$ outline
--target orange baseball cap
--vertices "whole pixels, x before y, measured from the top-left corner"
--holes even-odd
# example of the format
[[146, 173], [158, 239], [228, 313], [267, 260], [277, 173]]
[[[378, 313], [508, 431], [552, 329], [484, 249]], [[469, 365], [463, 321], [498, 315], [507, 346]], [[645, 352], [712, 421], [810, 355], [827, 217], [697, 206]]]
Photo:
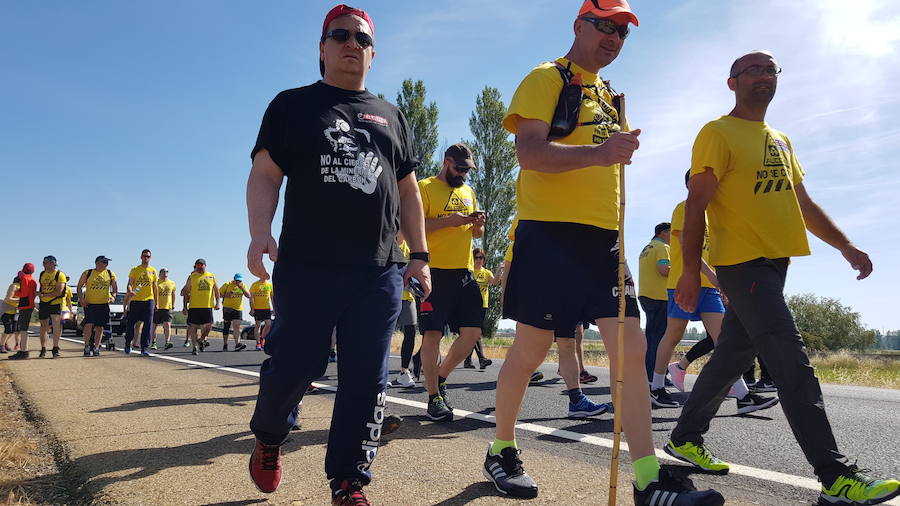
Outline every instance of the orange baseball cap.
[[600, 18], [611, 18], [615, 17], [624, 19], [625, 23], [630, 22], [636, 26], [640, 25], [638, 19], [631, 10], [629, 5], [626, 0], [586, 0], [583, 4], [579, 12], [578, 17], [590, 15]]

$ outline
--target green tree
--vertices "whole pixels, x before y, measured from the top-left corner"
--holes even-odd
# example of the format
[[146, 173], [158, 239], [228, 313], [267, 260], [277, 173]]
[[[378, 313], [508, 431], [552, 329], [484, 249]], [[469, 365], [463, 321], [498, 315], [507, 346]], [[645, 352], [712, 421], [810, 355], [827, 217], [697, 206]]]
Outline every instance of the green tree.
[[851, 350], [864, 350], [873, 346], [877, 340], [875, 331], [864, 327], [858, 312], [854, 312], [849, 306], [842, 305], [838, 299], [826, 297], [818, 297], [813, 294], [808, 293], [788, 296], [787, 302], [806, 345], [809, 349], [817, 351], [846, 349]]
[[419, 80], [405, 79], [402, 84], [401, 89], [398, 93], [396, 104], [408, 121], [413, 134], [413, 142], [415, 154], [421, 165], [416, 175], [419, 179], [436, 175], [440, 169], [440, 164], [433, 159], [434, 152], [438, 144], [438, 108], [435, 102], [426, 103], [426, 90], [423, 81]]
[[[485, 211], [487, 218], [484, 235], [481, 240], [481, 246], [486, 250], [486, 266], [496, 271], [502, 265], [504, 253], [508, 243], [507, 232], [515, 211], [515, 179], [518, 165], [514, 142], [510, 140], [510, 135], [501, 124], [507, 109], [497, 88], [485, 87], [476, 99], [476, 107], [470, 117], [469, 124], [474, 140], [469, 143], [473, 151], [477, 168], [469, 173], [469, 183], [475, 192], [480, 209]], [[490, 297], [485, 334], [489, 337], [495, 333], [497, 324], [502, 315], [499, 286], [490, 287]]]

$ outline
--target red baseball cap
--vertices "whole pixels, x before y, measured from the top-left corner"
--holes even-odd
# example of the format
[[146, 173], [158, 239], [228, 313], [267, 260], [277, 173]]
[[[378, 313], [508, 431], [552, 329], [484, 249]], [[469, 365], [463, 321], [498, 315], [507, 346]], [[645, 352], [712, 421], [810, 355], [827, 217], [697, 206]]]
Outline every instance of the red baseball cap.
[[34, 271], [34, 265], [31, 263], [25, 263], [23, 266], [22, 272], [25, 274], [32, 274]]
[[330, 10], [326, 16], [323, 23], [322, 32], [324, 34], [329, 24], [335, 19], [341, 16], [348, 15], [354, 15], [359, 17], [366, 21], [374, 37], [374, 24], [370, 16], [363, 10], [351, 7], [345, 4], [339, 4]]
[[583, 4], [579, 12], [578, 17], [590, 15], [600, 18], [620, 18], [624, 20], [626, 24], [630, 22], [636, 26], [639, 25], [638, 19], [631, 10], [629, 5], [626, 0], [586, 0]]

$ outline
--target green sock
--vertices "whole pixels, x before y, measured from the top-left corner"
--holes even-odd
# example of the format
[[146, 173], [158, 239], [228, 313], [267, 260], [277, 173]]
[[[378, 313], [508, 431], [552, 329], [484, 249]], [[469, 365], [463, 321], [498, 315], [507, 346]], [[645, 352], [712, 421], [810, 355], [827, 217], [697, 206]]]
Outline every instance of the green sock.
[[499, 455], [503, 449], [508, 447], [517, 448], [516, 441], [514, 440], [508, 441], [496, 439], [491, 445], [490, 452], [491, 455]]
[[636, 460], [632, 464], [638, 490], [643, 490], [652, 482], [658, 480], [659, 476], [660, 466], [656, 456], [650, 455]]

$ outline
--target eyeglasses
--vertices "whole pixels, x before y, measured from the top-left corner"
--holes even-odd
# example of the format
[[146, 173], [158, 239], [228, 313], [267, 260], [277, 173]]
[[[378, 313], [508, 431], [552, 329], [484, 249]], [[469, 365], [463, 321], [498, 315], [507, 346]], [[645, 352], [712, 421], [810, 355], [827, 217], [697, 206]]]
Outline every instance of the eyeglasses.
[[782, 68], [777, 65], [773, 64], [765, 66], [756, 64], [758, 65], [752, 65], [732, 75], [731, 77], [735, 78], [742, 74], [746, 73], [748, 75], [754, 77], [758, 77], [764, 74], [771, 76], [777, 76], [782, 72]]
[[102, 260], [100, 261], [99, 262], [99, 263], [106, 264], [110, 263], [109, 262], [108, 260]]
[[595, 29], [603, 33], [610, 35], [618, 32], [620, 39], [625, 40], [629, 34], [630, 30], [627, 24], [623, 25], [618, 24], [609, 19], [604, 19], [588, 17], [580, 18], [580, 19], [593, 25]]
[[[331, 38], [336, 41], [342, 43], [349, 40], [351, 32], [346, 29], [335, 29], [323, 35], [322, 39], [323, 43], [326, 38]], [[354, 37], [359, 46], [365, 49], [366, 48], [374, 46], [374, 40], [370, 35], [364, 32], [353, 32]]]
[[463, 167], [457, 164], [454, 164], [454, 168], [457, 172], [466, 173], [474, 167]]

